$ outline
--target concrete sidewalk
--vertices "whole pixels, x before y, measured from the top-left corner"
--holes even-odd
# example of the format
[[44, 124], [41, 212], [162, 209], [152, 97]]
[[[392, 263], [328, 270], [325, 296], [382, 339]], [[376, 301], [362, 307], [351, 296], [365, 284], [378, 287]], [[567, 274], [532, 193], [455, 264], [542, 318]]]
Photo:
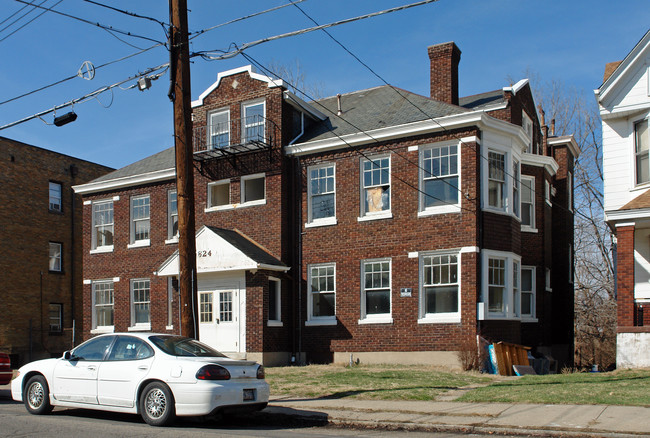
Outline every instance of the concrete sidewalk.
[[500, 433], [546, 436], [629, 437], [650, 436], [650, 408], [597, 405], [553, 405], [498, 403], [471, 403], [436, 401], [381, 401], [346, 399], [311, 399], [284, 397], [271, 399], [268, 407], [259, 414], [269, 420], [275, 417], [290, 417], [297, 420], [361, 427], [386, 428], [428, 431], [453, 431], [491, 434]]

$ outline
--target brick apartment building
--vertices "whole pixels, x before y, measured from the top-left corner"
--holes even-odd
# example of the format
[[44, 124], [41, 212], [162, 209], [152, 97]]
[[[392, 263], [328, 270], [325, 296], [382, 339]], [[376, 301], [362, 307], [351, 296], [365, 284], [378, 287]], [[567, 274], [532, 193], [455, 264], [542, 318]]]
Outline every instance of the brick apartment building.
[[13, 365], [19, 365], [28, 361], [60, 354], [72, 346], [73, 339], [79, 341], [82, 337], [82, 259], [81, 248], [82, 218], [81, 197], [73, 193], [71, 186], [95, 179], [113, 169], [2, 137], [0, 137], [0, 155], [4, 164], [0, 177], [0, 249], [0, 268], [5, 278], [5, 285], [0, 292], [0, 351], [11, 353]]
[[[453, 42], [428, 47], [431, 64], [431, 98], [384, 86], [306, 103], [290, 91], [282, 81], [257, 73], [249, 66], [220, 73], [215, 81], [193, 104], [199, 338], [232, 356], [253, 358], [268, 363], [349, 361], [350, 356], [363, 362], [457, 363], [456, 351], [475, 342], [477, 333], [487, 338], [526, 344], [563, 362], [571, 361], [573, 340], [572, 244], [573, 240], [572, 169], [578, 150], [572, 137], [550, 137], [540, 123], [527, 79], [502, 89], [458, 99], [458, 68], [461, 52]], [[169, 149], [75, 188], [84, 198], [84, 332], [87, 337], [102, 332], [138, 330], [179, 333], [177, 228], [174, 151]]]

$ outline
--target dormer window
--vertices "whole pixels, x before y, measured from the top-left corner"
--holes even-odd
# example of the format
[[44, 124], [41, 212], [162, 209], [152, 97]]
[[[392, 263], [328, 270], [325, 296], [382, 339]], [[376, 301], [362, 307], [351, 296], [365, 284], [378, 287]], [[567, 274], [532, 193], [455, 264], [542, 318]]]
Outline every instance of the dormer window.
[[634, 124], [635, 137], [636, 173], [636, 185], [650, 182], [650, 162], [649, 157], [650, 141], [648, 131], [648, 120], [643, 120]]

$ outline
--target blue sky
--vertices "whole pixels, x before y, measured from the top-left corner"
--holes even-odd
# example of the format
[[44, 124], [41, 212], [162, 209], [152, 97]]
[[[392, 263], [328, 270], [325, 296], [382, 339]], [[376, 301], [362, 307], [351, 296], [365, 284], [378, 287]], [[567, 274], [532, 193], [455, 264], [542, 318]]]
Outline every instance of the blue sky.
[[[650, 15], [647, 0], [572, 0], [548, 0], [544, 2], [525, 0], [441, 0], [435, 3], [329, 29], [336, 38], [392, 85], [428, 96], [429, 72], [427, 46], [454, 40], [462, 52], [459, 83], [461, 97], [508, 86], [510, 78], [521, 79], [527, 70], [536, 72], [542, 80], [557, 80], [586, 94], [589, 102], [593, 102], [593, 90], [601, 84], [605, 63], [622, 59], [649, 29]], [[37, 119], [0, 131], [2, 136], [116, 168], [122, 167], [173, 145], [172, 104], [168, 101], [169, 74], [165, 74], [147, 91], [115, 89], [74, 107], [78, 120], [63, 127], [49, 126]], [[32, 13], [14, 23], [28, 8], [7, 19], [25, 5], [11, 0], [0, 0], [0, 102], [74, 75], [85, 60], [97, 66], [131, 54], [155, 43], [119, 34], [119, 40], [101, 28], [48, 12], [18, 30], [39, 12]], [[287, 65], [299, 64], [308, 81], [319, 84], [325, 96], [378, 86], [383, 83], [320, 31], [256, 46], [246, 53], [265, 66], [271, 62]], [[161, 47], [98, 70], [92, 82], [79, 78], [0, 106], [0, 125], [4, 125], [80, 97], [168, 61], [167, 49]], [[313, 25], [294, 5], [264, 15], [208, 32], [192, 40], [192, 52], [226, 48]], [[62, 0], [54, 9], [162, 42], [165, 38], [162, 26], [151, 21], [129, 17], [81, 0]], [[189, 30], [196, 31], [287, 2], [282, 0], [222, 2], [203, 0], [189, 0]], [[306, 0], [299, 5], [321, 24], [405, 4], [415, 0]], [[250, 63], [240, 56], [228, 60], [208, 61], [194, 57], [192, 65], [192, 101], [215, 81], [218, 72]], [[121, 9], [169, 22], [166, 0], [97, 0]], [[60, 0], [46, 0], [43, 6], [50, 7]], [[42, 117], [50, 124], [54, 117], [50, 114]], [[58, 116], [70, 109], [58, 110]]]

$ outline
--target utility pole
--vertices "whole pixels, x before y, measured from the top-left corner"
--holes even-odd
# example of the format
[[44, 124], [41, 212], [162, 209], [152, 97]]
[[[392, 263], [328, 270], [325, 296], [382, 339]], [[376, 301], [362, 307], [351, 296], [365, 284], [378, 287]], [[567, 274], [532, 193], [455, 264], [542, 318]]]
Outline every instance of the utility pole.
[[177, 198], [179, 237], [178, 249], [179, 253], [179, 278], [181, 317], [180, 324], [182, 335], [198, 339], [198, 330], [195, 317], [198, 306], [196, 302], [196, 259], [194, 197], [193, 154], [192, 141], [191, 102], [187, 8], [187, 0], [169, 0], [171, 26], [169, 36], [171, 83], [168, 97], [173, 102]]

